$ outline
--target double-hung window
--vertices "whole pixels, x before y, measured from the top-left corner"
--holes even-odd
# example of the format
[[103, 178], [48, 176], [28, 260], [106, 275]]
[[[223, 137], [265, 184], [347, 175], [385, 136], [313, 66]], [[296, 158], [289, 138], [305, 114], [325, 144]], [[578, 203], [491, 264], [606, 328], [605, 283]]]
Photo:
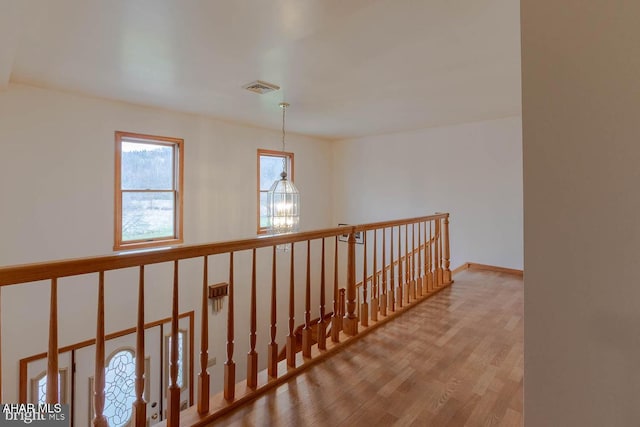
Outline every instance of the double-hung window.
[[258, 234], [263, 234], [267, 232], [268, 220], [267, 194], [273, 183], [281, 178], [280, 176], [283, 170], [283, 166], [286, 164], [287, 175], [289, 180], [294, 181], [294, 153], [278, 151], [259, 149], [257, 155], [258, 165], [258, 219]]
[[115, 181], [115, 236], [114, 250], [140, 248], [176, 244], [183, 242], [182, 229], [183, 155], [183, 139], [120, 132], [116, 132]]

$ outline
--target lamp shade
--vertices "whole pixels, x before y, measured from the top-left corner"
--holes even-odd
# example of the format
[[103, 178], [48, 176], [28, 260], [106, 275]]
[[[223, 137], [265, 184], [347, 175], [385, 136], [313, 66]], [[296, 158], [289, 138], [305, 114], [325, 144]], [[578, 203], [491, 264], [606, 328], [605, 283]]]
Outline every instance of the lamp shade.
[[274, 182], [267, 194], [268, 220], [268, 224], [270, 234], [277, 234], [295, 232], [299, 230], [300, 210], [300, 194], [294, 184], [288, 180], [286, 172], [282, 172], [280, 180]]

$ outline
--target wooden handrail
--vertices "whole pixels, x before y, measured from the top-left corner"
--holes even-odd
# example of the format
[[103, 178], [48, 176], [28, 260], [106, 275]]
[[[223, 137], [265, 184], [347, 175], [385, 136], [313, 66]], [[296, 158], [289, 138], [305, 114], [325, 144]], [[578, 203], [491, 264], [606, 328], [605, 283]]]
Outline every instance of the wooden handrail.
[[383, 221], [379, 222], [356, 225], [352, 226], [355, 232], [369, 230], [379, 229], [384, 228], [388, 228], [392, 226], [398, 226], [405, 225], [417, 222], [421, 222], [442, 219], [449, 217], [449, 213], [437, 213], [437, 214], [425, 216], [395, 220]]
[[304, 232], [269, 236], [262, 236], [246, 239], [205, 244], [185, 245], [167, 248], [142, 250], [123, 252], [107, 255], [63, 260], [0, 267], [0, 286], [12, 285], [43, 280], [73, 276], [127, 268], [206, 256], [280, 245], [348, 234], [359, 231], [370, 230], [383, 227], [387, 224], [399, 225], [419, 221], [428, 221], [448, 217], [447, 213], [414, 218], [351, 226], [344, 226]]

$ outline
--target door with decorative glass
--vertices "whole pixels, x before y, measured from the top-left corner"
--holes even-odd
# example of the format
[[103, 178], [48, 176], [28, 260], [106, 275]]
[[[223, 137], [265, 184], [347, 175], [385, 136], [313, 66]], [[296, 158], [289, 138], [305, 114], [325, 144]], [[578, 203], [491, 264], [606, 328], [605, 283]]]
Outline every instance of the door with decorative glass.
[[[105, 405], [104, 412], [110, 427], [129, 427], [132, 423], [131, 419], [133, 414], [132, 405], [135, 400], [135, 378], [136, 334], [130, 330], [113, 333], [105, 342]], [[59, 402], [71, 405], [71, 425], [80, 427], [91, 425], [95, 414], [94, 405], [95, 345], [84, 341], [67, 347], [65, 351], [59, 353]], [[166, 390], [170, 384], [169, 361], [171, 338], [170, 333], [171, 327], [170, 321], [165, 320], [145, 325], [145, 371], [144, 399], [147, 404], [147, 425], [150, 426], [163, 420], [166, 416]], [[180, 314], [178, 325], [178, 367], [177, 384], [181, 390], [181, 410], [193, 404], [193, 332], [194, 312]], [[46, 403], [47, 367], [46, 353], [40, 353], [20, 360], [20, 381], [19, 398], [21, 403]]]
[[[131, 420], [133, 413], [132, 405], [136, 398], [135, 393], [135, 375], [136, 337], [135, 332], [105, 341], [105, 399], [104, 414], [110, 427], [127, 427], [132, 425]], [[145, 385], [144, 397], [147, 404], [147, 425], [152, 425], [162, 420], [161, 399], [161, 343], [162, 329], [159, 325], [145, 330]], [[74, 375], [75, 391], [73, 407], [75, 426], [92, 425], [92, 420], [95, 414], [93, 401], [95, 345], [91, 345], [76, 350], [75, 359], [76, 370]]]

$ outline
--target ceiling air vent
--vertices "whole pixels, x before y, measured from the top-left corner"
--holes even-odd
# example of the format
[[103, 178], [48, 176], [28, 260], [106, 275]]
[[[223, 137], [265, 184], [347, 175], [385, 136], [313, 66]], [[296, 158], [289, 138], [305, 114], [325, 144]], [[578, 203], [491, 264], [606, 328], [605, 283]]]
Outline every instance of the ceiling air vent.
[[261, 94], [270, 93], [268, 92], [276, 91], [280, 89], [280, 87], [274, 84], [269, 83], [262, 81], [258, 80], [244, 85], [243, 88], [255, 93]]

